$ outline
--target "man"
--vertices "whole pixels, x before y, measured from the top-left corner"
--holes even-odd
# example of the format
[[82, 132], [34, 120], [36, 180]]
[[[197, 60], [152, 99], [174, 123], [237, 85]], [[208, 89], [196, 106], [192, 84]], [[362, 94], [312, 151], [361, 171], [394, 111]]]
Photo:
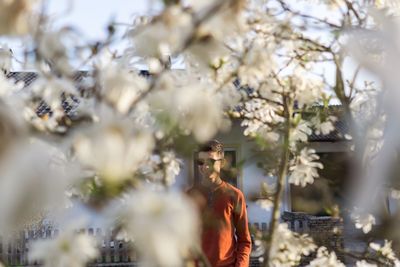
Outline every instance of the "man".
[[201, 148], [198, 154], [198, 158], [196, 163], [200, 176], [200, 182], [194, 185], [187, 193], [194, 199], [200, 210], [202, 217], [202, 248], [212, 267], [249, 267], [249, 257], [251, 250], [251, 240], [249, 231], [245, 199], [243, 193], [238, 189], [222, 180], [220, 176], [221, 169], [224, 163], [224, 157], [223, 146], [219, 141], [213, 140]]

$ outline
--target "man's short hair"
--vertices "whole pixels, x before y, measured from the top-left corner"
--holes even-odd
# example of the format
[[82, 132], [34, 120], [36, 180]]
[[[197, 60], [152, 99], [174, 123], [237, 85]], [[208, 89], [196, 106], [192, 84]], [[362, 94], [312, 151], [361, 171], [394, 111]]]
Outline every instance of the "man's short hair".
[[223, 157], [224, 153], [224, 149], [222, 143], [217, 140], [212, 140], [208, 142], [200, 147], [199, 151], [202, 152], [218, 152], [222, 154]]

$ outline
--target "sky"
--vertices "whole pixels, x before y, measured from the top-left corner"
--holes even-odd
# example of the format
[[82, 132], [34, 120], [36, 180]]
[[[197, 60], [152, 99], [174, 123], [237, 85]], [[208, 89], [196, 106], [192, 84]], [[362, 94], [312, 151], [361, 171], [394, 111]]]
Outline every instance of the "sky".
[[121, 23], [127, 23], [132, 22], [135, 16], [148, 14], [152, 12], [151, 7], [156, 1], [146, 0], [48, 0], [48, 13], [58, 18], [55, 25], [69, 25], [73, 26], [82, 32], [82, 36], [92, 39], [100, 39], [106, 35], [106, 26], [112, 19], [116, 22]]

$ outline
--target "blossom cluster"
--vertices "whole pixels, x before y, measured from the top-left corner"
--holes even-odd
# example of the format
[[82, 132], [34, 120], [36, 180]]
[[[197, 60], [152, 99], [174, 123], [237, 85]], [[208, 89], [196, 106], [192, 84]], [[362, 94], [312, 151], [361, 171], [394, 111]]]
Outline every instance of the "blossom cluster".
[[277, 226], [277, 233], [272, 242], [270, 261], [271, 266], [297, 266], [300, 262], [302, 256], [307, 256], [311, 254], [317, 247], [312, 240], [312, 239], [305, 234], [301, 235], [293, 232], [289, 230], [287, 224], [282, 223]]

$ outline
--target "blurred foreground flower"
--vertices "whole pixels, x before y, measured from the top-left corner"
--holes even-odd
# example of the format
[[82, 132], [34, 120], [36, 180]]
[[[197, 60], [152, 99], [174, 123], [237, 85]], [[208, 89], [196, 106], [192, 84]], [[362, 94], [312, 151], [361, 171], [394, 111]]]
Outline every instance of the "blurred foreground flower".
[[10, 149], [7, 156], [0, 163], [0, 232], [3, 236], [11, 235], [22, 227], [35, 223], [43, 219], [43, 216], [54, 209], [58, 209], [66, 204], [66, 197], [64, 193], [67, 188], [72, 185], [75, 180], [74, 178], [75, 170], [72, 166], [68, 164], [64, 155], [60, 150], [45, 143], [37, 140], [30, 143], [26, 142], [22, 142]]
[[126, 114], [130, 111], [132, 103], [147, 89], [148, 85], [145, 79], [139, 75], [135, 72], [111, 62], [106, 66], [100, 70], [100, 82], [102, 86], [102, 93], [107, 101], [117, 110], [122, 114]]
[[128, 32], [127, 36], [132, 38], [134, 44], [134, 48], [131, 48], [132, 51], [125, 51], [133, 53], [138, 56], [162, 58], [166, 56], [175, 53], [184, 45], [183, 43], [193, 28], [191, 15], [179, 6], [177, 5], [172, 5], [165, 9], [163, 13], [148, 24], [146, 25], [140, 25]]
[[141, 256], [145, 266], [160, 266], [177, 267], [182, 266], [184, 258], [188, 257], [190, 250], [199, 246], [199, 221], [195, 207], [191, 204], [190, 200], [180, 193], [174, 192], [157, 192], [151, 191], [146, 188], [139, 191], [133, 191], [123, 199], [122, 206], [120, 202], [116, 203], [110, 207], [110, 218], [115, 218], [117, 225], [121, 225], [127, 240], [133, 240]]
[[34, 0], [0, 0], [0, 35], [4, 34], [7, 35], [18, 35], [27, 34], [31, 28], [32, 22], [32, 15], [33, 7], [36, 1]]
[[224, 130], [227, 125], [227, 121], [224, 120], [222, 106], [219, 98], [217, 94], [206, 88], [205, 85], [193, 84], [188, 84], [177, 88], [170, 88], [167, 90], [161, 91], [153, 96], [152, 102], [156, 110], [164, 116], [168, 114], [173, 122], [180, 127], [182, 131], [193, 134], [197, 141], [204, 142], [210, 139], [220, 130]]
[[96, 241], [93, 237], [86, 234], [77, 232], [76, 229], [69, 229], [65, 231], [61, 231], [60, 235], [54, 239], [40, 240], [33, 243], [29, 256], [30, 260], [39, 260], [44, 261], [44, 267], [68, 267], [72, 266], [77, 267], [81, 267], [86, 266], [86, 263], [98, 256], [98, 252], [96, 248]]
[[[26, 125], [21, 117], [15, 116], [14, 110], [15, 111], [14, 107], [10, 107], [10, 106], [2, 103], [2, 99], [0, 97], [0, 162], [2, 159], [4, 154], [6, 158], [9, 149], [23, 137], [25, 137], [27, 133], [27, 129]], [[0, 78], [0, 89], [2, 85], [1, 82], [1, 75]]]
[[131, 121], [118, 121], [116, 118], [115, 121], [103, 122], [99, 126], [91, 128], [88, 132], [79, 134], [75, 139], [73, 147], [77, 157], [84, 167], [86, 167], [97, 173], [105, 182], [114, 183], [119, 183], [124, 181], [133, 177], [134, 171], [138, 168], [139, 164], [149, 157], [154, 145], [153, 139], [150, 133], [143, 131], [135, 131], [130, 125]]
[[267, 210], [271, 210], [273, 207], [273, 202], [271, 200], [267, 199], [260, 199], [255, 202], [263, 209]]

